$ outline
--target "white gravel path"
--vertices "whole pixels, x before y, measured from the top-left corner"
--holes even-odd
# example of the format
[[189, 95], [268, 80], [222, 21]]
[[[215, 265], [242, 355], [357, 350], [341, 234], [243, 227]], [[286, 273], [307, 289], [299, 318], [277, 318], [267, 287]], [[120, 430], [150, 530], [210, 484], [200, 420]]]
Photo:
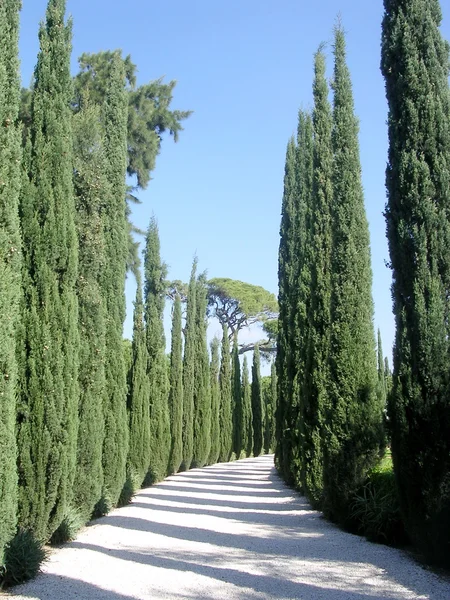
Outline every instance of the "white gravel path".
[[37, 579], [5, 595], [10, 600], [98, 600], [161, 599], [268, 600], [272, 599], [331, 600], [363, 600], [385, 598], [400, 600], [450, 600], [450, 581], [424, 569], [399, 550], [372, 544], [361, 538], [342, 532], [311, 509], [306, 501], [284, 485], [275, 472], [272, 455], [194, 470], [173, 476], [150, 488], [140, 491], [129, 506], [116, 510], [85, 528], [74, 542], [54, 551], [42, 574]]

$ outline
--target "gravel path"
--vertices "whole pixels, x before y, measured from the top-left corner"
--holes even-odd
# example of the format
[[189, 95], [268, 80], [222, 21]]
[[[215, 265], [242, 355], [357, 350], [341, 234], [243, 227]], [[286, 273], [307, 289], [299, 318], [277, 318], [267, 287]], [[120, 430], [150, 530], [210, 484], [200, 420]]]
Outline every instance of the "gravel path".
[[98, 600], [161, 599], [268, 600], [272, 599], [331, 600], [363, 600], [385, 598], [403, 600], [450, 600], [450, 582], [419, 566], [401, 551], [370, 543], [359, 537], [344, 533], [324, 520], [318, 512], [311, 510], [305, 499], [293, 493], [278, 477], [273, 466], [273, 455], [221, 464], [176, 475], [150, 488], [140, 491], [129, 506], [116, 510], [85, 528], [74, 542], [54, 551], [42, 574], [35, 580], [6, 595], [9, 600]]

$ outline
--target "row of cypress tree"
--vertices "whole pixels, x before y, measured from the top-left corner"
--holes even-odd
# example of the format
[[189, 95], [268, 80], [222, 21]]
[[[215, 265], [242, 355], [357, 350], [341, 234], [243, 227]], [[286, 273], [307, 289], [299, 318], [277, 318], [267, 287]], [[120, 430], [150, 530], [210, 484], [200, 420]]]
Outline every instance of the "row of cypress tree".
[[[312, 503], [341, 524], [351, 526], [351, 500], [383, 450], [385, 435], [391, 446], [396, 486], [403, 522], [409, 537], [430, 561], [449, 566], [450, 520], [449, 286], [450, 126], [449, 44], [440, 35], [441, 10], [438, 0], [384, 0], [381, 70], [385, 79], [388, 108], [389, 153], [386, 180], [388, 200], [385, 214], [393, 280], [392, 291], [396, 330], [392, 377], [382, 353], [380, 335], [376, 357], [372, 320], [371, 277], [368, 230], [364, 210], [357, 137], [350, 80], [345, 60], [344, 36], [340, 26], [336, 27], [334, 48], [333, 105], [329, 104], [323, 48], [315, 55], [314, 108], [312, 114], [300, 112], [297, 142], [289, 140], [286, 159], [279, 257], [279, 297], [280, 309], [277, 366], [278, 392], [276, 465], [287, 481], [305, 491]], [[387, 403], [386, 431], [383, 435], [382, 410]]]
[[364, 207], [358, 141], [358, 123], [354, 113], [351, 83], [345, 55], [345, 41], [342, 26], [335, 28], [333, 88], [333, 105], [330, 104], [324, 50], [320, 47], [314, 59], [313, 114], [300, 111], [297, 141], [291, 139], [287, 146], [279, 257], [279, 299], [280, 309], [277, 363], [278, 379], [277, 445], [276, 460], [279, 470], [288, 482], [304, 491], [314, 506], [322, 508], [329, 517], [344, 524], [350, 523], [350, 499], [363, 483], [370, 468], [376, 464], [383, 446], [383, 399], [377, 388], [378, 377], [373, 326], [373, 310], [368, 226]]
[[[180, 295], [175, 298], [170, 358], [166, 355], [163, 319], [167, 284], [165, 263], [161, 260], [158, 226], [153, 217], [146, 233], [143, 282], [138, 269], [131, 355], [122, 337], [125, 314], [125, 282], [129, 249], [129, 227], [126, 196], [128, 105], [126, 83], [126, 61], [117, 53], [107, 54], [107, 94], [101, 102], [87, 87], [77, 100], [77, 112], [72, 111], [73, 81], [70, 73], [71, 23], [65, 21], [66, 0], [50, 0], [39, 33], [40, 46], [26, 127], [19, 121], [20, 94], [18, 64], [19, 0], [0, 2], [0, 327], [0, 559], [1, 568], [5, 551], [19, 529], [28, 529], [39, 541], [62, 541], [68, 534], [75, 513], [81, 522], [107, 512], [111, 507], [128, 501], [135, 488], [181, 470], [230, 459], [233, 453], [260, 454], [264, 428], [258, 352], [254, 355], [253, 381], [250, 385], [246, 358], [241, 376], [236, 339], [232, 367], [228, 333], [225, 329], [220, 357], [218, 340], [213, 340], [210, 360], [207, 342], [207, 291], [205, 274], [197, 275], [197, 261], [193, 266], [184, 320]], [[273, 415], [273, 396], [266, 395], [267, 415]], [[266, 451], [273, 444], [268, 433]]]

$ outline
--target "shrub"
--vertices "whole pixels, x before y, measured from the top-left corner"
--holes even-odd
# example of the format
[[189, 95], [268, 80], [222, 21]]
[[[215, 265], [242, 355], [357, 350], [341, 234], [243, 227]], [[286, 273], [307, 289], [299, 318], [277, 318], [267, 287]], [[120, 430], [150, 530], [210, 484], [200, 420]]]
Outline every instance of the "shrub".
[[47, 559], [48, 555], [41, 542], [36, 539], [31, 531], [27, 530], [19, 530], [13, 539], [7, 544], [4, 554], [4, 563], [0, 567], [0, 587], [2, 588], [21, 583], [33, 578], [39, 573], [42, 563]]
[[74, 539], [80, 529], [85, 523], [83, 518], [79, 511], [71, 507], [66, 513], [61, 523], [52, 535], [50, 539], [50, 544], [55, 545], [59, 545]]
[[127, 476], [118, 501], [118, 507], [122, 507], [128, 505], [131, 501], [135, 492], [137, 487], [136, 484], [136, 478], [127, 470]]
[[97, 503], [94, 508], [92, 515], [92, 519], [94, 519], [102, 517], [109, 513], [113, 509], [113, 504], [109, 494], [104, 492], [102, 496]]

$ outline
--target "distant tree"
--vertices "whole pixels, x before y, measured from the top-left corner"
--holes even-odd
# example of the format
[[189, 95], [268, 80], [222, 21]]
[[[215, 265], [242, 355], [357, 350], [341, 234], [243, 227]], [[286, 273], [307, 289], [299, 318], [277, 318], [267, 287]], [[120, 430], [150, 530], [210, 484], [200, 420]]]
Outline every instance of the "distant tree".
[[171, 351], [170, 360], [170, 383], [169, 404], [171, 439], [171, 445], [168, 474], [177, 473], [180, 467], [183, 457], [182, 430], [183, 432], [183, 374], [182, 351], [182, 319], [181, 300], [179, 295], [177, 294], [174, 301], [172, 320]]
[[18, 50], [19, 14], [21, 2], [17, 0], [7, 0], [0, 5], [0, 182], [0, 272], [0, 438], [1, 442], [0, 483], [0, 564], [3, 564], [3, 549], [14, 535], [17, 516], [17, 485], [15, 425], [18, 369], [16, 355], [16, 333], [19, 323], [21, 291], [21, 242], [18, 209], [20, 182], [20, 128], [16, 125], [19, 108], [19, 73]]
[[228, 328], [225, 323], [222, 327], [221, 362], [219, 375], [220, 395], [220, 411], [219, 415], [220, 437], [220, 446], [219, 461], [224, 462], [229, 461], [231, 457], [233, 445], [232, 433], [233, 435], [232, 410], [231, 369], [230, 358], [230, 347], [228, 333]]
[[45, 19], [39, 30], [40, 50], [35, 71], [31, 123], [31, 147], [27, 150], [28, 160], [25, 164], [30, 179], [23, 187], [20, 205], [20, 211], [23, 240], [24, 339], [22, 339], [21, 369], [22, 387], [18, 409], [19, 481], [19, 505], [21, 525], [32, 530], [37, 538], [47, 540], [62, 522], [71, 501], [76, 462], [78, 390], [78, 305], [76, 293], [78, 271], [78, 248], [75, 221], [75, 207], [72, 178], [73, 166], [71, 115], [69, 106], [71, 94], [70, 64], [71, 26], [64, 23], [65, 0], [49, 0]]
[[235, 334], [233, 342], [232, 359], [231, 383], [232, 397], [233, 425], [233, 449], [236, 455], [236, 458], [239, 459], [243, 448], [244, 417], [243, 410], [241, 380], [241, 373], [239, 357], [239, 351], [237, 339], [237, 335]]
[[110, 192], [104, 200], [104, 215], [105, 253], [107, 260], [101, 279], [102, 293], [105, 301], [106, 317], [106, 347], [105, 366], [106, 388], [104, 403], [105, 434], [103, 447], [104, 499], [116, 505], [126, 479], [126, 463], [128, 452], [128, 420], [126, 407], [127, 395], [127, 376], [124, 358], [122, 334], [126, 308], [124, 291], [127, 259], [127, 224], [125, 215], [126, 171], [127, 103], [124, 66], [120, 57], [117, 53], [112, 62], [109, 86], [103, 110], [106, 167], [105, 171], [110, 187]]
[[150, 461], [147, 479], [147, 483], [153, 482], [163, 479], [168, 472], [171, 441], [169, 406], [168, 402], [169, 390], [168, 371], [165, 350], [165, 340], [163, 324], [163, 317], [165, 301], [167, 266], [161, 260], [159, 234], [156, 219], [152, 217], [147, 231], [144, 257], [145, 287], [144, 295], [145, 305], [146, 340], [148, 356], [148, 371], [150, 395], [149, 403], [150, 423]]
[[210, 385], [211, 389], [211, 443], [209, 459], [209, 464], [214, 464], [218, 462], [220, 450], [220, 397], [219, 374], [220, 365], [219, 350], [219, 340], [215, 336], [211, 342], [211, 354], [210, 375], [211, 381]]
[[396, 323], [393, 386], [388, 408], [394, 466], [404, 522], [412, 539], [429, 559], [446, 565], [450, 565], [450, 413], [449, 390], [450, 377], [449, 358], [450, 225], [449, 220], [450, 194], [449, 183], [450, 139], [449, 46], [439, 31], [442, 15], [438, 0], [385, 0], [382, 34], [382, 72], [385, 79], [388, 107], [389, 156], [386, 177], [388, 200], [386, 210], [387, 230], [393, 279], [392, 293]]
[[346, 64], [344, 32], [339, 24], [335, 31], [334, 55], [335, 59], [334, 72], [333, 142], [334, 159], [333, 180], [334, 195], [332, 212], [333, 220], [332, 286], [331, 301], [331, 341], [329, 357], [330, 371], [329, 399], [325, 415], [324, 474], [324, 509], [329, 516], [345, 525], [351, 520], [351, 497], [363, 484], [369, 471], [378, 462], [383, 441], [382, 424], [382, 403], [377, 393], [377, 376], [373, 320], [372, 279], [369, 231], [364, 205], [358, 138], [358, 122], [355, 116], [349, 70]]
[[251, 456], [253, 448], [253, 420], [251, 398], [251, 388], [249, 374], [247, 355], [244, 355], [242, 374], [242, 395], [243, 411], [244, 433], [244, 440], [243, 447], [247, 457]]
[[136, 298], [134, 306], [132, 352], [132, 362], [129, 377], [129, 384], [128, 403], [130, 431], [129, 438], [129, 449], [127, 470], [135, 490], [140, 488], [147, 474], [150, 461], [150, 446], [151, 442], [150, 434], [149, 398], [151, 393], [148, 372], [148, 354], [146, 342], [146, 330], [144, 320], [144, 305], [141, 280], [137, 280]]
[[88, 521], [96, 504], [102, 496], [103, 480], [102, 453], [104, 437], [104, 426], [103, 403], [106, 389], [105, 368], [105, 343], [106, 325], [105, 302], [102, 292], [101, 277], [106, 266], [104, 220], [104, 198], [110, 191], [106, 170], [103, 134], [100, 124], [100, 109], [86, 101], [84, 107], [73, 120], [74, 165], [73, 169], [79, 256], [79, 272], [77, 285], [79, 308], [79, 322], [80, 346], [78, 419], [79, 423], [76, 472], [73, 489], [73, 503], [82, 514], [84, 520]]
[[210, 451], [211, 441], [211, 399], [209, 358], [207, 344], [207, 291], [205, 274], [201, 274], [197, 280], [196, 290], [195, 363], [194, 394], [194, 433], [192, 466], [202, 467], [207, 463]]
[[195, 372], [196, 324], [196, 313], [197, 291], [196, 274], [198, 262], [196, 256], [193, 262], [189, 284], [187, 299], [187, 309], [185, 329], [184, 331], [185, 343], [183, 367], [183, 458], [180, 470], [188, 470], [191, 466], [193, 455], [194, 417], [194, 382], [196, 374]]
[[261, 381], [260, 368], [260, 357], [258, 345], [256, 345], [253, 356], [251, 392], [252, 416], [253, 438], [253, 453], [255, 457], [260, 455], [263, 448], [263, 420], [264, 418], [263, 411]]
[[377, 362], [378, 384], [378, 393], [381, 401], [384, 407], [386, 403], [386, 386], [385, 367], [385, 363], [383, 353], [381, 335], [380, 331], [378, 328], [377, 337]]
[[271, 374], [268, 378], [267, 385], [263, 388], [264, 410], [264, 452], [268, 454], [275, 449], [275, 416], [277, 396], [277, 380], [275, 363], [272, 363], [271, 368]]

